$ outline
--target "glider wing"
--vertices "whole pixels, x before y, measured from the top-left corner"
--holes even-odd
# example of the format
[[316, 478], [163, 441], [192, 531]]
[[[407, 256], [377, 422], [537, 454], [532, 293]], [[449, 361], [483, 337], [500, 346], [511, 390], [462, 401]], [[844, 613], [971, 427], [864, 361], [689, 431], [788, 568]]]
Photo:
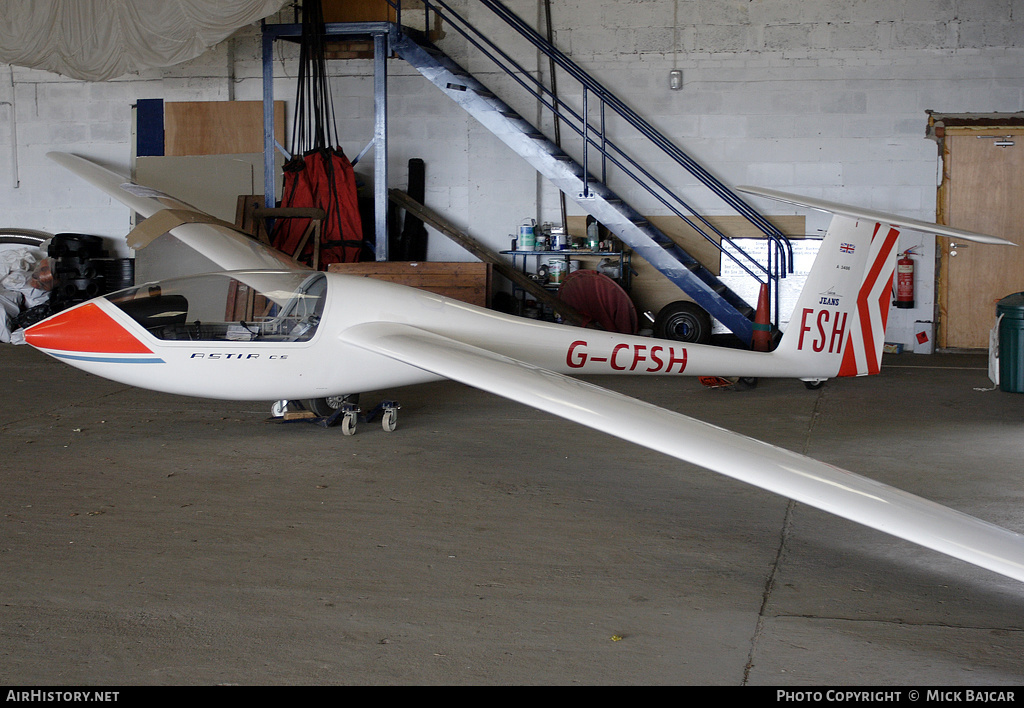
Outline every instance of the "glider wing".
[[345, 330], [340, 337], [345, 342], [425, 370], [519, 402], [745, 482], [1024, 582], [1024, 536], [898, 489], [824, 463], [600, 387], [411, 326], [392, 323], [366, 323]]
[[127, 238], [128, 246], [137, 249], [142, 248], [162, 233], [169, 232], [188, 246], [226, 270], [269, 269], [308, 269], [285, 255], [238, 230], [231, 224], [219, 220], [178, 199], [157, 190], [137, 184], [110, 170], [81, 157], [66, 153], [50, 152], [49, 158], [146, 218]]

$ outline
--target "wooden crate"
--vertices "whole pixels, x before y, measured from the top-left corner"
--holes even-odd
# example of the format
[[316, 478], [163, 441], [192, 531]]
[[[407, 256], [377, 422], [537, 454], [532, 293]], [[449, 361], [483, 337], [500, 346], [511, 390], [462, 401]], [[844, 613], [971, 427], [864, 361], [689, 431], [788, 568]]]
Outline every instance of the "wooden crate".
[[[343, 23], [380, 21], [395, 22], [395, 12], [385, 0], [322, 0], [324, 23]], [[409, 6], [413, 3], [405, 3]]]
[[418, 288], [440, 295], [483, 307], [489, 307], [491, 296], [491, 265], [483, 262], [362, 262], [358, 263], [331, 263], [327, 271], [374, 278]]

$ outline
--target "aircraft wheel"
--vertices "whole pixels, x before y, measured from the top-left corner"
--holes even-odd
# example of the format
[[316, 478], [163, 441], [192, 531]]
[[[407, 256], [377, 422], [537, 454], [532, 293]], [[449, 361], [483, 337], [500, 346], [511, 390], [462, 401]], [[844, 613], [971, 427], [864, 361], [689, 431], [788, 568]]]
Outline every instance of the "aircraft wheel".
[[655, 338], [673, 340], [699, 344], [706, 344], [711, 341], [712, 329], [711, 317], [705, 310], [695, 303], [688, 301], [677, 301], [664, 306], [657, 314], [654, 325], [654, 334]]
[[389, 409], [384, 411], [382, 418], [382, 427], [385, 432], [393, 432], [397, 426], [397, 411], [394, 409]]
[[346, 403], [358, 403], [358, 394], [355, 395], [332, 396], [323, 398], [309, 399], [308, 404], [309, 409], [318, 417], [328, 417], [333, 414]]
[[306, 402], [308, 407], [317, 417], [328, 417], [334, 412], [335, 407], [331, 407], [327, 398], [318, 398], [316, 399], [310, 399]]
[[343, 417], [341, 425], [342, 433], [347, 436], [355, 435], [357, 424], [357, 419], [356, 415], [353, 411], [352, 413], [346, 413]]
[[816, 381], [804, 381], [805, 387], [809, 390], [818, 390], [824, 385], [825, 381], [823, 380]]
[[274, 418], [282, 418], [286, 412], [288, 401], [285, 400], [274, 401], [271, 407], [271, 416]]
[[752, 389], [757, 387], [758, 383], [758, 377], [740, 377], [738, 382], [743, 388], [748, 389]]

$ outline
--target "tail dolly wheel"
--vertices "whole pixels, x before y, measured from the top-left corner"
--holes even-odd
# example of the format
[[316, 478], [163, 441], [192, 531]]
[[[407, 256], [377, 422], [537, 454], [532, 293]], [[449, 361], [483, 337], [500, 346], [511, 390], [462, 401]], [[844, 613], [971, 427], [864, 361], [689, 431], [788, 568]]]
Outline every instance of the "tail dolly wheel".
[[[397, 427], [399, 405], [398, 401], [386, 400], [376, 406], [365, 416], [360, 415], [361, 411], [356, 395], [326, 399], [318, 399], [308, 402], [312, 410], [304, 411], [295, 417], [314, 422], [323, 427], [332, 427], [340, 424], [343, 435], [354, 435], [360, 422], [372, 422], [379, 414], [384, 432], [393, 432]], [[275, 402], [272, 407], [272, 417], [277, 418], [285, 417], [290, 404], [294, 404], [299, 408], [303, 408], [301, 403], [284, 400]], [[329, 415], [323, 406], [329, 406]]]
[[354, 435], [357, 422], [371, 422], [379, 415], [381, 419], [382, 429], [386, 432], [393, 432], [397, 427], [399, 405], [397, 401], [382, 401], [365, 416], [359, 416], [360, 409], [351, 404], [346, 404], [339, 413], [343, 413], [342, 423], [342, 432], [346, 435]]

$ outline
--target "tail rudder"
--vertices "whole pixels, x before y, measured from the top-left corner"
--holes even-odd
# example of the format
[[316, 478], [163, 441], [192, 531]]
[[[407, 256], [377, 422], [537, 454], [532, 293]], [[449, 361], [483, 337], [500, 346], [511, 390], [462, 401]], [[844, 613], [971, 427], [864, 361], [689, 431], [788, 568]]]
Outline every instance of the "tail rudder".
[[738, 191], [831, 213], [833, 217], [777, 352], [800, 371], [800, 378], [821, 379], [837, 376], [855, 376], [879, 373], [900, 231], [907, 230], [994, 245], [1017, 245], [1006, 239], [863, 208], [761, 188], [740, 186]]
[[899, 230], [887, 224], [834, 215], [793, 312], [788, 327], [777, 351], [815, 377], [826, 378], [877, 373], [880, 365], [892, 278], [895, 267]]
[[892, 297], [892, 283], [898, 252], [899, 229], [888, 224], [875, 222], [868, 259], [869, 265], [857, 296], [856, 313], [844, 351], [838, 376], [859, 376], [879, 373], [884, 345], [884, 338]]

